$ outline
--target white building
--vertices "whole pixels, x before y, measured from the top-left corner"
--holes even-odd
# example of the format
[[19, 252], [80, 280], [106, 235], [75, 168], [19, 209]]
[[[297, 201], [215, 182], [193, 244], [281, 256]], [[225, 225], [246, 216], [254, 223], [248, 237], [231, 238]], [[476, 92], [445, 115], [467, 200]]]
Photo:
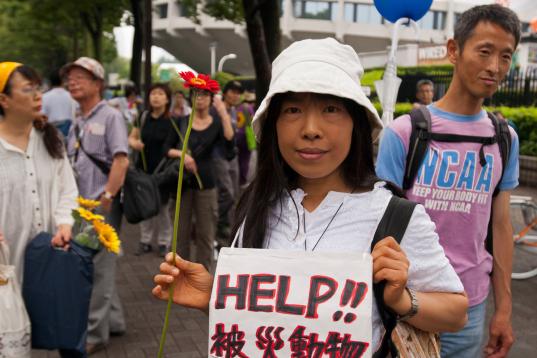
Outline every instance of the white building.
[[[280, 24], [282, 32], [282, 48], [299, 39], [333, 37], [354, 47], [359, 54], [365, 68], [384, 66], [386, 59], [386, 49], [391, 42], [391, 34], [392, 24], [382, 18], [373, 5], [373, 0], [280, 0], [282, 12]], [[211, 57], [209, 48], [211, 44], [216, 44], [216, 62], [223, 56], [230, 53], [237, 54], [237, 59], [225, 61], [224, 70], [244, 75], [252, 75], [254, 71], [245, 26], [226, 21], [218, 21], [211, 17], [201, 14], [199, 26], [189, 19], [179, 0], [153, 0], [154, 5], [153, 30], [154, 44], [165, 49], [181, 61], [188, 64], [198, 71], [207, 73], [211, 72]], [[398, 54], [399, 65], [413, 66], [419, 63], [433, 63], [442, 58], [442, 47], [453, 32], [453, 27], [460, 13], [478, 3], [491, 3], [495, 1], [457, 0], [435, 0], [427, 14], [419, 21], [420, 31], [416, 34], [410, 26], [402, 28], [399, 35], [400, 50]], [[531, 4], [536, 0], [511, 0], [512, 8], [519, 14], [523, 27], [527, 29], [531, 17], [537, 15], [537, 6]]]

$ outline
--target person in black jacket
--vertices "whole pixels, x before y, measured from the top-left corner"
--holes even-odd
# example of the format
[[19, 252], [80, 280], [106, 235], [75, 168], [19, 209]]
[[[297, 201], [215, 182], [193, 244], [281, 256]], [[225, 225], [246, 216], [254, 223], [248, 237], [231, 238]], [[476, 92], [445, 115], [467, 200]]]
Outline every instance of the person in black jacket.
[[[166, 155], [163, 145], [166, 140], [168, 135], [173, 129], [171, 121], [170, 109], [171, 105], [171, 92], [167, 84], [157, 83], [150, 88], [149, 95], [149, 109], [141, 114], [129, 136], [129, 145], [133, 150], [140, 152], [135, 163], [136, 167], [141, 169], [150, 174], [154, 172], [158, 165]], [[139, 246], [136, 256], [152, 251], [151, 241], [153, 237], [157, 238], [159, 255], [163, 257], [168, 250], [170, 246], [172, 234], [172, 226], [169, 211], [169, 206], [166, 199], [158, 214], [151, 218], [140, 223], [141, 234]]]
[[[195, 112], [192, 129], [188, 144], [189, 152], [185, 154], [185, 170], [193, 174], [197, 173], [201, 181], [201, 189], [197, 180], [188, 180], [183, 183], [183, 189], [180, 212], [180, 223], [178, 247], [178, 253], [183, 257], [190, 258], [190, 249], [192, 222], [194, 216], [196, 224], [196, 257], [195, 261], [201, 263], [210, 271], [213, 259], [213, 250], [216, 233], [216, 227], [218, 206], [217, 201], [216, 178], [214, 170], [213, 150], [217, 144], [223, 141], [226, 151], [234, 151], [234, 132], [231, 123], [231, 118], [227, 112], [224, 104], [219, 96], [214, 96], [211, 92], [196, 90], [195, 103]], [[182, 142], [176, 130], [170, 132], [165, 147], [168, 157], [173, 158], [180, 158], [181, 154]], [[183, 117], [176, 120], [177, 128], [185, 134], [189, 117]], [[212, 102], [218, 115], [213, 116], [209, 113]]]

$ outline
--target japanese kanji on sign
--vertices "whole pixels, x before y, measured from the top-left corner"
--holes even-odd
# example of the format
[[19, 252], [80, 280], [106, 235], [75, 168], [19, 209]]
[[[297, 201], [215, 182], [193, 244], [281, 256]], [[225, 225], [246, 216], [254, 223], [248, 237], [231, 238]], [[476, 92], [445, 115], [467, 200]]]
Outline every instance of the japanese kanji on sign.
[[372, 323], [371, 319], [372, 305], [372, 259], [369, 253], [304, 252], [261, 249], [224, 248], [220, 251], [210, 305], [208, 357], [343, 357], [348, 358], [371, 357]]

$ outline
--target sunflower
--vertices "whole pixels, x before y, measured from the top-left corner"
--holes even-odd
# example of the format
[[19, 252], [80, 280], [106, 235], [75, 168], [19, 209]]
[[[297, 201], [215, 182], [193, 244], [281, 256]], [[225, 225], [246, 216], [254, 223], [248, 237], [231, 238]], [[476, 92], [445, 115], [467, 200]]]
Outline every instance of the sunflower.
[[80, 217], [89, 222], [91, 222], [97, 220], [104, 220], [104, 218], [103, 216], [92, 213], [91, 211], [86, 209], [82, 207], [80, 207], [76, 209], [76, 210], [80, 216]]
[[119, 254], [120, 244], [121, 243], [115, 230], [112, 226], [108, 224], [98, 220], [93, 220], [93, 226], [98, 236], [100, 242], [107, 250], [116, 254]]
[[213, 93], [217, 93], [220, 90], [218, 82], [210, 78], [210, 76], [203, 74], [198, 74], [198, 76], [194, 75], [194, 73], [190, 71], [186, 72], [180, 72], [179, 74], [181, 78], [185, 81], [184, 86], [187, 88], [192, 88], [209, 91]]
[[101, 205], [100, 201], [93, 200], [82, 198], [84, 197], [79, 196], [77, 199], [78, 204], [82, 207], [89, 210], [95, 209], [97, 207]]

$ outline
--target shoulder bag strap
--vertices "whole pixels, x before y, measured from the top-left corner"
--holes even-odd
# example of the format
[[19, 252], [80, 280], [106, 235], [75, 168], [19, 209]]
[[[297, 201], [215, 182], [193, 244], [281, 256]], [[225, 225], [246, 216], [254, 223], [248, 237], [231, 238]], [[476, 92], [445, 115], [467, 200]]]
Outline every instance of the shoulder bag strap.
[[83, 136], [82, 135], [78, 123], [74, 127], [76, 137], [75, 148], [75, 164], [78, 159], [79, 149], [92, 161], [94, 165], [98, 167], [104, 175], [108, 175], [110, 171], [110, 166], [106, 163], [96, 158], [85, 150], [82, 143]]
[[[388, 236], [392, 236], [398, 243], [400, 243], [407, 228], [416, 204], [408, 200], [394, 196], [393, 195], [378, 226], [371, 244], [371, 252], [379, 241]], [[380, 348], [373, 355], [374, 358], [380, 358], [387, 357], [389, 353], [393, 357], [399, 357], [396, 346], [392, 340], [392, 333], [397, 324], [397, 316], [384, 304], [384, 289], [386, 285], [386, 280], [373, 284], [373, 291], [380, 316], [386, 331], [382, 339]]]

